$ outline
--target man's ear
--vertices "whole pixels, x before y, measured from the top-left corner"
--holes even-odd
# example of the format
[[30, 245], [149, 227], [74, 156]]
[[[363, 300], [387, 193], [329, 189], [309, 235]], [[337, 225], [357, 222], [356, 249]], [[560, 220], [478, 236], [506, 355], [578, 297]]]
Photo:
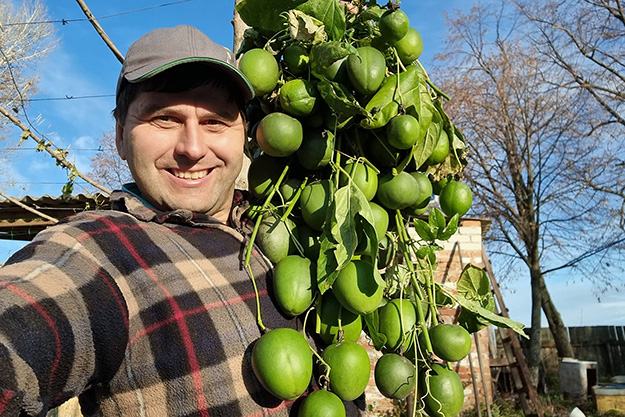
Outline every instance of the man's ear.
[[125, 150], [123, 132], [124, 134], [124, 128], [122, 124], [118, 121], [116, 121], [115, 136], [115, 141], [117, 150], [119, 155], [122, 160], [126, 160], [126, 154]]

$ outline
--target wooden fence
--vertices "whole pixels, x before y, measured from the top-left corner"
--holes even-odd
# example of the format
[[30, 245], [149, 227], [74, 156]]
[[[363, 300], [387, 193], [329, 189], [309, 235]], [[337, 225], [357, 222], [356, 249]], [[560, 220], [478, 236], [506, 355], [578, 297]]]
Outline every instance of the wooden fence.
[[[598, 378], [602, 380], [619, 375], [625, 375], [625, 326], [593, 326], [591, 327], [569, 327], [568, 332], [575, 355], [575, 359], [586, 361], [597, 361]], [[542, 358], [548, 373], [557, 372], [559, 360], [552, 334], [548, 328], [542, 328]]]

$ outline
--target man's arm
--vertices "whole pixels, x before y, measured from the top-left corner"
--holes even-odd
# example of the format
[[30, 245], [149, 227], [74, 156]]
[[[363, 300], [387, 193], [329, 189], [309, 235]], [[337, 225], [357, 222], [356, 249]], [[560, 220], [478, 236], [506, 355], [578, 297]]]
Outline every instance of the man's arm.
[[128, 313], [121, 292], [111, 277], [76, 239], [63, 233], [47, 233], [44, 238], [32, 243], [12, 257], [0, 271], [0, 416], [18, 416], [20, 409], [30, 415], [37, 416], [77, 395], [93, 384], [105, 383], [113, 377], [122, 361], [128, 337]]

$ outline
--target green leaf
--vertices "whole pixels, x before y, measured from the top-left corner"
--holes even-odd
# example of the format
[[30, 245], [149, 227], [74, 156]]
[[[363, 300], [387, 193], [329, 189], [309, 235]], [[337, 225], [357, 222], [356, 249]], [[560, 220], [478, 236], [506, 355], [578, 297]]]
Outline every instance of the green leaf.
[[348, 56], [348, 55], [356, 53], [356, 49], [348, 43], [335, 41], [332, 41], [313, 46], [310, 53], [311, 73], [323, 81], [325, 69], [330, 66], [335, 62]]
[[317, 83], [317, 88], [321, 96], [331, 109], [337, 114], [345, 116], [352, 116], [364, 112], [364, 109], [358, 102], [348, 89], [344, 85], [340, 83], [323, 80]]
[[414, 219], [413, 223], [415, 230], [420, 237], [424, 240], [428, 242], [432, 242], [436, 240], [436, 236], [431, 227], [428, 223], [420, 219]]
[[334, 193], [334, 198], [328, 210], [320, 244], [320, 256], [318, 261], [317, 276], [318, 287], [323, 294], [333, 283], [338, 273], [353, 257], [358, 244], [357, 230], [361, 228], [372, 244], [372, 259], [375, 259], [377, 250], [377, 237], [375, 232], [373, 216], [369, 204], [361, 190], [351, 181], [346, 185], [340, 188]]
[[306, 2], [306, 0], [242, 0], [235, 8], [244, 23], [251, 27], [265, 31], [276, 32], [280, 31], [284, 29], [285, 20], [281, 13], [291, 10]]
[[436, 234], [438, 234], [438, 231], [444, 229], [446, 225], [445, 215], [436, 207], [431, 210], [429, 214], [428, 221], [433, 231], [436, 230]]
[[290, 37], [295, 40], [315, 44], [319, 44], [327, 41], [327, 36], [323, 22], [298, 10], [289, 10], [287, 20]]
[[498, 315], [494, 313], [494, 299], [492, 294], [488, 277], [484, 270], [473, 265], [469, 264], [464, 268], [457, 285], [457, 300], [464, 312], [470, 312], [477, 316], [482, 320], [500, 327], [510, 328], [526, 338], [527, 336], [523, 330], [524, 325], [509, 318]]
[[449, 221], [449, 222], [444, 229], [439, 229], [437, 238], [444, 241], [450, 238], [457, 232], [459, 220], [459, 215], [456, 213]]
[[374, 129], [384, 127], [393, 117], [397, 115], [401, 104], [405, 107], [415, 106], [420, 99], [419, 74], [418, 70], [416, 66], [409, 66], [407, 69], [398, 75], [394, 74], [386, 78], [379, 90], [373, 96], [366, 105], [365, 108], [372, 116], [361, 121], [361, 126], [367, 129]]
[[370, 336], [376, 350], [380, 351], [385, 344], [387, 339], [385, 335], [379, 332], [378, 327], [379, 320], [378, 315], [378, 308], [372, 312], [368, 314], [363, 316], [366, 325], [368, 330], [368, 335]]
[[309, 0], [296, 7], [297, 9], [318, 19], [324, 23], [326, 32], [331, 40], [339, 40], [344, 36], [346, 28], [346, 21], [344, 12], [342, 7], [340, 7], [338, 0]]

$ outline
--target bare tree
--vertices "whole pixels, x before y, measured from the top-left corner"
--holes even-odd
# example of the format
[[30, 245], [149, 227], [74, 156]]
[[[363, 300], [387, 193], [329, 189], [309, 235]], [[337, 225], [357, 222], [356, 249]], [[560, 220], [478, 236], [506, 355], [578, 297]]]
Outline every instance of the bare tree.
[[110, 189], [115, 190], [120, 189], [123, 184], [132, 181], [132, 177], [126, 163], [118, 155], [115, 144], [115, 134], [105, 134], [97, 140], [99, 149], [97, 155], [91, 159], [90, 169], [92, 170], [87, 175], [93, 178], [97, 178], [100, 183]]
[[622, 0], [544, 0], [539, 2], [524, 0], [514, 0], [520, 11], [531, 23], [528, 34], [540, 53], [540, 58], [544, 66], [549, 66], [559, 74], [551, 82], [559, 88], [582, 89], [588, 93], [598, 108], [590, 122], [589, 130], [592, 135], [598, 130], [602, 136], [602, 141], [595, 151], [593, 158], [588, 165], [577, 164], [571, 174], [583, 178], [585, 185], [620, 200], [620, 204], [613, 208], [614, 215], [618, 216], [621, 228], [625, 230], [625, 180], [622, 173], [625, 167], [625, 160], [622, 153], [614, 151], [620, 148], [625, 127], [625, 6]]
[[[475, 211], [493, 219], [493, 227], [489, 237], [489, 250], [498, 255], [498, 259], [508, 258], [513, 266], [522, 265], [530, 279], [532, 306], [528, 361], [536, 382], [540, 361], [541, 307], [544, 312], [555, 338], [559, 356], [574, 356], [563, 321], [551, 299], [545, 279], [550, 274], [566, 268], [576, 268], [582, 275], [594, 271], [593, 279], [601, 286], [608, 285], [611, 271], [623, 265], [622, 255], [615, 248], [625, 240], [614, 227], [609, 208], [615, 205], [608, 195], [586, 186], [573, 173], [577, 164], [589, 165], [596, 154], [596, 147], [588, 132], [594, 117], [592, 95], [585, 89], [564, 89], [548, 81], [559, 75], [549, 66], [544, 65], [541, 52], [526, 34], [522, 15], [506, 1], [495, 6], [476, 6], [467, 14], [457, 13], [448, 20], [450, 31], [447, 53], [438, 57], [442, 67], [436, 71], [444, 78], [438, 83], [453, 99], [446, 109], [464, 133], [472, 147], [467, 176], [476, 196]], [[609, 257], [613, 262], [611, 268], [600, 268]]]
[[[52, 49], [53, 34], [51, 24], [39, 23], [47, 19], [47, 12], [40, 1], [23, 1], [19, 7], [12, 1], [2, 1], [0, 5], [0, 106], [13, 111], [16, 115], [25, 108], [28, 98], [35, 93], [38, 81], [36, 72], [34, 71], [36, 62], [43, 57]], [[8, 182], [12, 182], [12, 175], [7, 162], [11, 154], [8, 150], [4, 150], [0, 162], [0, 175]], [[0, 116], [0, 141], [6, 140], [8, 134], [10, 123], [8, 119]]]

